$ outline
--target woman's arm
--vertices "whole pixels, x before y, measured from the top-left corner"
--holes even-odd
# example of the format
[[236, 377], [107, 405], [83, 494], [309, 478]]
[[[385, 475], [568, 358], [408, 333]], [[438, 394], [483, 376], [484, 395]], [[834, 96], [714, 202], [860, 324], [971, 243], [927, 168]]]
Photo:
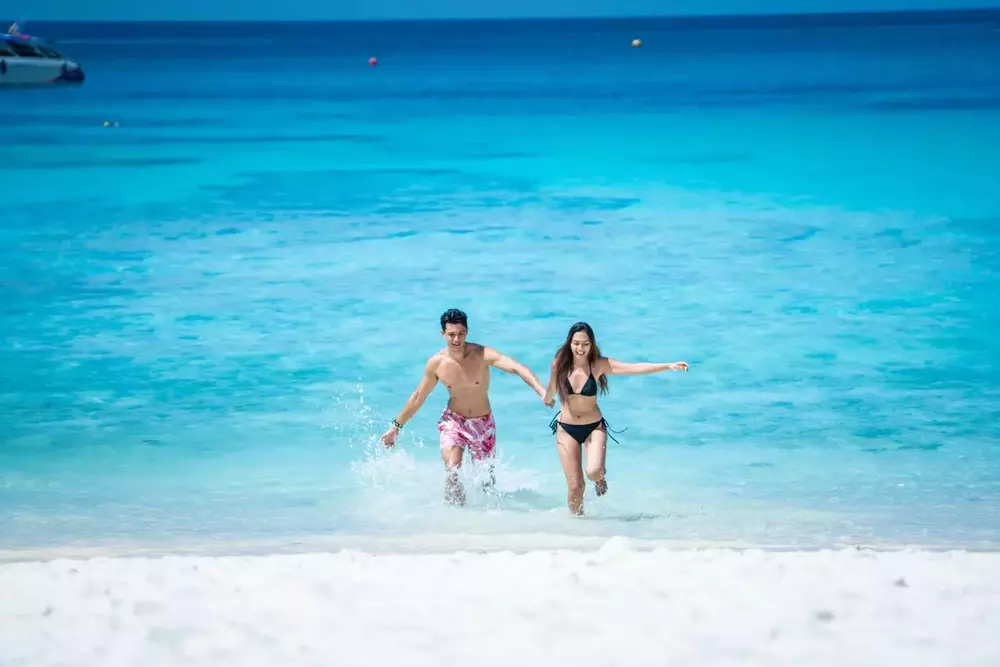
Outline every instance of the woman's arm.
[[649, 362], [629, 363], [623, 362], [613, 359], [606, 358], [602, 360], [604, 364], [603, 372], [612, 375], [633, 375], [650, 374], [667, 371], [688, 371], [688, 366], [687, 362], [653, 363]]

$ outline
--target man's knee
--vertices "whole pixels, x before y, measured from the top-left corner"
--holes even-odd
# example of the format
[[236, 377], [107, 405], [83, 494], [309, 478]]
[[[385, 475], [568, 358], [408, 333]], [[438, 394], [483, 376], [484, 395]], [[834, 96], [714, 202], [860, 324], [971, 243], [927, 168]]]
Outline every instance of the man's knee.
[[462, 467], [462, 448], [455, 446], [449, 446], [441, 448], [441, 457], [447, 470], [456, 470]]

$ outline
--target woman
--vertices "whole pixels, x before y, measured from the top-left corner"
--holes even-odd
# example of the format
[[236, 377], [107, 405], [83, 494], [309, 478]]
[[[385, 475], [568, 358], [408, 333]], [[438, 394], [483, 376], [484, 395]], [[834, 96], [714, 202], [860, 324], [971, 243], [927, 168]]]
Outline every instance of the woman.
[[568, 487], [568, 503], [571, 513], [583, 515], [584, 485], [581, 462], [582, 449], [586, 448], [586, 476], [594, 482], [597, 496], [606, 494], [605, 464], [607, 425], [597, 404], [598, 389], [602, 395], [608, 391], [607, 375], [637, 375], [673, 370], [688, 371], [687, 362], [663, 363], [625, 363], [602, 357], [592, 329], [586, 322], [578, 322], [571, 327], [564, 343], [556, 353], [551, 366], [549, 384], [544, 399], [546, 404], [553, 405], [556, 392], [560, 395], [561, 409], [550, 425], [556, 437], [556, 443]]

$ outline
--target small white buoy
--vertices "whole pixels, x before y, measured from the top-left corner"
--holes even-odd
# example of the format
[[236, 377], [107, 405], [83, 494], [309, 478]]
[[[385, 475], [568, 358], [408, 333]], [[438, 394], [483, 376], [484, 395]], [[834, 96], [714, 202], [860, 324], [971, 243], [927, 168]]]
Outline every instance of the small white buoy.
[[641, 48], [642, 46], [642, 41], [639, 39], [633, 39], [631, 45], [634, 48]]

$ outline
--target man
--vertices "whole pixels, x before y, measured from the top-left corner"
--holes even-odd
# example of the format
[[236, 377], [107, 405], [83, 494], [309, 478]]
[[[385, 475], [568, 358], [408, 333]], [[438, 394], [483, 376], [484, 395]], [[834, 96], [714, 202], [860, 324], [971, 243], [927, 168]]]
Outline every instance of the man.
[[[527, 367], [489, 347], [467, 342], [468, 327], [466, 314], [459, 310], [451, 309], [442, 314], [440, 321], [443, 336], [448, 345], [427, 361], [422, 379], [389, 430], [380, 439], [388, 448], [393, 446], [400, 430], [420, 408], [439, 380], [449, 389], [449, 402], [438, 423], [441, 452], [446, 469], [445, 500], [451, 504], [464, 505], [465, 491], [458, 477], [464, 450], [469, 449], [471, 455], [477, 462], [488, 461], [490, 486], [494, 483], [493, 460], [495, 445], [495, 425], [488, 396], [491, 366], [519, 376], [544, 400], [546, 391], [536, 376]], [[547, 405], [552, 408], [555, 400], [550, 400]]]

